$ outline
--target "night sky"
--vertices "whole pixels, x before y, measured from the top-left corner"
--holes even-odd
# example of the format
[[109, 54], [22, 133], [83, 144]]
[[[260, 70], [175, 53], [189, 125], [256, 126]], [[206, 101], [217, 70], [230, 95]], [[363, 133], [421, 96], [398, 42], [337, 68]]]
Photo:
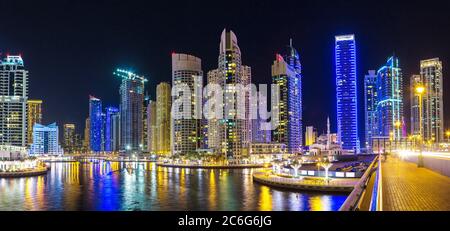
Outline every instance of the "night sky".
[[131, 68], [149, 79], [147, 90], [154, 100], [157, 83], [171, 80], [171, 52], [189, 53], [201, 58], [204, 73], [217, 67], [220, 33], [225, 28], [233, 30], [236, 34], [242, 53], [243, 64], [252, 66], [252, 80], [257, 83], [270, 83], [271, 65], [277, 52], [283, 51], [291, 38], [301, 57], [303, 76], [303, 116], [304, 126], [313, 125], [321, 132], [325, 130], [327, 114], [331, 117], [333, 131], [336, 127], [335, 120], [336, 114], [334, 62], [334, 35], [352, 33], [356, 35], [360, 114], [359, 114], [361, 141], [364, 126], [363, 107], [363, 78], [369, 69], [377, 69], [394, 53], [399, 57], [405, 85], [405, 119], [409, 124], [409, 93], [408, 86], [410, 74], [419, 73], [419, 60], [438, 57], [442, 60], [444, 71], [444, 104], [447, 128], [450, 123], [450, 61], [450, 8], [448, 3], [432, 1], [373, 1], [369, 4], [356, 1], [235, 1], [181, 1], [177, 2], [159, 1], [155, 4], [150, 1], [32, 1], [0, 0], [0, 53], [22, 54], [26, 67], [30, 72], [30, 98], [43, 99], [44, 123], [57, 122], [61, 128], [63, 123], [75, 122], [79, 133], [83, 131], [85, 119], [88, 115], [88, 98], [90, 94], [102, 99], [105, 106], [118, 105], [120, 80], [111, 74], [116, 67]]

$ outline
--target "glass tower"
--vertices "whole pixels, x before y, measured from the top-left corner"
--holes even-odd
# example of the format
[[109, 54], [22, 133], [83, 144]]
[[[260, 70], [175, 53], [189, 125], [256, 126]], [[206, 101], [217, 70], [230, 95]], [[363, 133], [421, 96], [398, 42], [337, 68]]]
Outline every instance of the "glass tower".
[[378, 136], [384, 136], [394, 140], [400, 140], [403, 133], [402, 129], [403, 119], [403, 101], [402, 76], [401, 69], [399, 66], [399, 58], [392, 56], [388, 58], [387, 63], [378, 70], [377, 75], [377, 110]]
[[105, 122], [105, 151], [108, 152], [117, 151], [117, 143], [119, 138], [118, 127], [117, 119], [119, 115], [119, 109], [116, 107], [107, 107], [105, 110], [106, 117]]
[[358, 124], [357, 95], [357, 80], [356, 51], [355, 38], [353, 34], [349, 35], [335, 36], [335, 62], [336, 84], [337, 116], [338, 139], [343, 149], [348, 151], [359, 152]]
[[121, 138], [120, 144], [121, 146], [121, 150], [125, 150], [129, 155], [131, 152], [140, 153], [143, 151], [143, 115], [144, 93], [144, 84], [147, 80], [142, 76], [140, 76], [133, 72], [119, 69], [117, 69], [114, 74], [122, 79], [120, 87], [120, 116], [121, 124], [120, 122]]
[[291, 42], [286, 51], [284, 56], [277, 55], [272, 67], [272, 81], [280, 87], [279, 121], [280, 123], [276, 129], [272, 131], [272, 140], [276, 142], [286, 144], [289, 153], [300, 153], [303, 142], [302, 121], [302, 103], [301, 84], [302, 80], [300, 59], [297, 50], [293, 47]]
[[372, 137], [376, 134], [377, 126], [376, 119], [377, 93], [377, 86], [376, 88], [377, 79], [376, 70], [369, 70], [367, 75], [365, 75], [364, 82], [364, 98], [365, 120], [365, 146], [367, 150], [371, 150]]
[[102, 104], [101, 100], [92, 96], [91, 95], [89, 100], [90, 104], [89, 109], [90, 121], [90, 150], [94, 152], [99, 152], [103, 150], [102, 145], [102, 128], [103, 124], [102, 109]]

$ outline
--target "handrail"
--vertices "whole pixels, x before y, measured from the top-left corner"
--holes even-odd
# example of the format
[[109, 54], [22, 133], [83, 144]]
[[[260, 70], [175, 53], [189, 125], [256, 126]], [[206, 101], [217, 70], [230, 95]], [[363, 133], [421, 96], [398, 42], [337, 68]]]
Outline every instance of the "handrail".
[[[339, 210], [340, 211], [352, 211], [357, 209], [362, 197], [365, 195], [365, 192], [367, 184], [371, 177], [373, 173], [377, 171], [380, 167], [381, 166], [376, 164], [380, 159], [378, 155], [374, 158], [374, 159], [369, 166], [366, 171], [357, 183], [354, 188], [354, 189], [347, 198], [342, 205]], [[374, 167], [377, 165], [378, 167], [379, 168]]]

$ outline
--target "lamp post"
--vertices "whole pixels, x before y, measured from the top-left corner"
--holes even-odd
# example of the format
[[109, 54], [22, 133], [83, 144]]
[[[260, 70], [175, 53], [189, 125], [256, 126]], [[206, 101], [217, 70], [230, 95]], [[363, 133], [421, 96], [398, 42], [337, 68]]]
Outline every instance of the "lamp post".
[[399, 140], [401, 136], [400, 135], [400, 131], [401, 123], [400, 121], [396, 121], [394, 125], [395, 126], [394, 135], [395, 148], [397, 151], [398, 147], [398, 140]]
[[415, 91], [418, 97], [419, 105], [419, 136], [418, 134], [419, 142], [419, 148], [418, 163], [418, 167], [423, 167], [424, 165], [423, 161], [422, 146], [423, 135], [422, 134], [422, 96], [425, 91], [425, 87], [418, 85], [417, 87], [416, 85]]
[[447, 138], [447, 142], [450, 143], [450, 130], [447, 130], [446, 133]]

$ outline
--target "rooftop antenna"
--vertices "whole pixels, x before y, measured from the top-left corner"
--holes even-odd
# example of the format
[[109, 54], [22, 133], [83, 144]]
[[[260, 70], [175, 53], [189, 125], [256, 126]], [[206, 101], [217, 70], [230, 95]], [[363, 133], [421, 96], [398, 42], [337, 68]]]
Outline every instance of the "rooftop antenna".
[[292, 48], [292, 38], [290, 38], [290, 45]]

